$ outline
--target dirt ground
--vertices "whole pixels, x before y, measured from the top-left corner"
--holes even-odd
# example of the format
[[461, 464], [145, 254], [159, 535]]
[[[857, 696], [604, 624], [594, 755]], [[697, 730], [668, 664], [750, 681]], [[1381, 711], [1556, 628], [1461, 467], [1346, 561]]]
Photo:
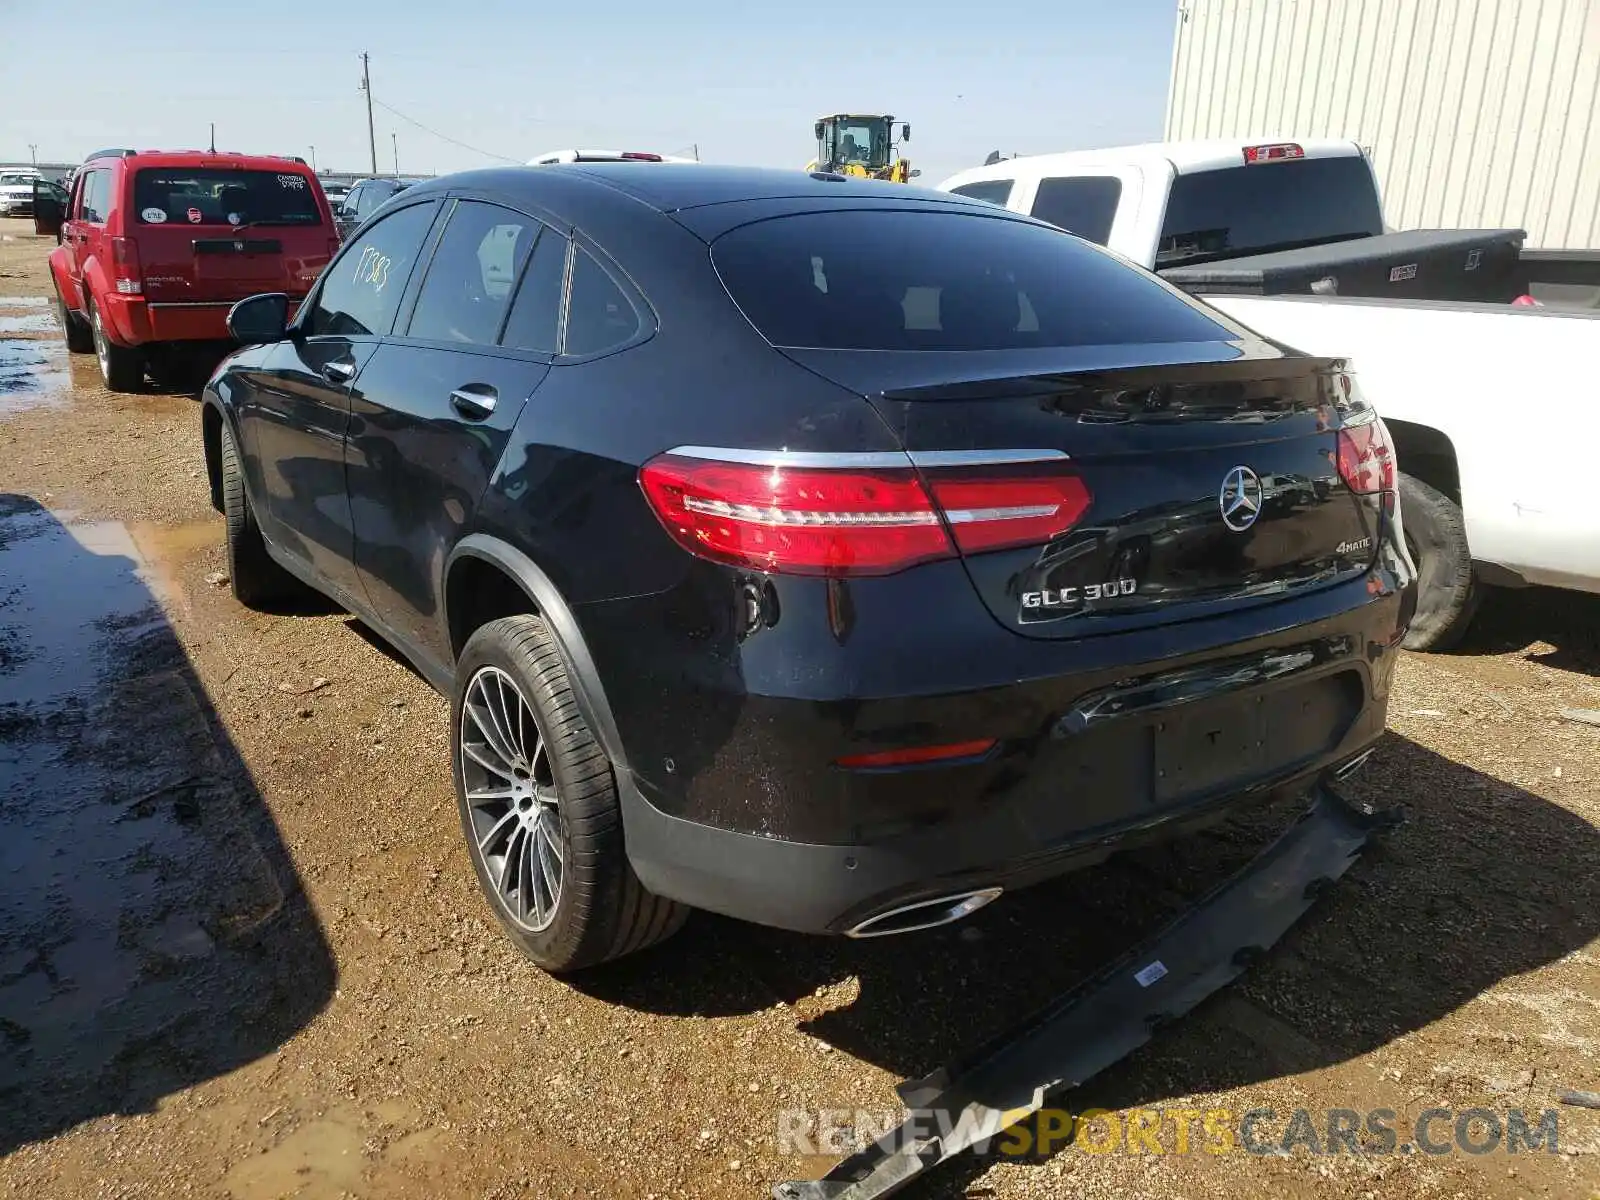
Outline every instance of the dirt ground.
[[[895, 1083], [930, 1070], [1081, 978], [1245, 859], [1286, 817], [1265, 813], [1002, 900], [956, 928], [874, 943], [797, 937], [702, 915], [665, 946], [571, 982], [554, 981], [515, 955], [481, 902], [462, 846], [447, 762], [445, 704], [349, 617], [332, 611], [270, 616], [240, 609], [223, 583], [222, 521], [207, 504], [197, 404], [181, 391], [118, 397], [101, 390], [92, 356], [67, 355], [48, 308], [47, 241], [19, 221], [0, 221], [0, 975], [0, 1188], [19, 1197], [765, 1197], [779, 1180], [818, 1176], [832, 1160], [779, 1145], [782, 1110], [895, 1110]], [[1177, 1152], [1172, 1127], [1151, 1147], [953, 1164], [908, 1197], [1600, 1197], [1600, 1112], [1556, 1102], [1564, 1088], [1600, 1093], [1600, 729], [1559, 717], [1562, 708], [1600, 709], [1600, 599], [1528, 590], [1492, 595], [1469, 648], [1402, 661], [1387, 740], [1348, 790], [1360, 798], [1406, 805], [1410, 820], [1361, 861], [1263, 963], [1066, 1102], [1075, 1108], [1275, 1111], [1263, 1128], [1274, 1145], [1298, 1108], [1323, 1130], [1328, 1109], [1394, 1109], [1401, 1144], [1426, 1108], [1450, 1109], [1433, 1134], [1448, 1141], [1462, 1109], [1557, 1111], [1558, 1149], [1443, 1153]]]

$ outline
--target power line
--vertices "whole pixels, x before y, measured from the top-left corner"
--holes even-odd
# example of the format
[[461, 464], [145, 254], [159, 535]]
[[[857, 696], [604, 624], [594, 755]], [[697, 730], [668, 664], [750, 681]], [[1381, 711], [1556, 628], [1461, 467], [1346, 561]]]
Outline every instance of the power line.
[[437, 138], [485, 157], [509, 163], [518, 163], [522, 160], [509, 157], [484, 150], [439, 132], [419, 122], [381, 101], [374, 98], [371, 103], [423, 131]]

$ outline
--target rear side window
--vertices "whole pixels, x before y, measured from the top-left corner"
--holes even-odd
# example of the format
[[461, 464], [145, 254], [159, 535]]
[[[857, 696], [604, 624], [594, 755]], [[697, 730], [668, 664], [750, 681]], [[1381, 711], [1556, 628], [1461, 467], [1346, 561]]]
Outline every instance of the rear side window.
[[1281, 250], [1383, 233], [1383, 225], [1376, 190], [1366, 160], [1354, 155], [1268, 162], [1179, 175], [1173, 182], [1156, 258], [1157, 268]]
[[1004, 208], [1007, 204], [1013, 187], [1014, 180], [1005, 179], [976, 182], [951, 188], [951, 193], [988, 202]]
[[309, 177], [299, 172], [222, 168], [144, 168], [136, 172], [134, 186], [134, 218], [142, 224], [291, 226], [319, 224], [323, 220], [316, 199], [316, 185]]
[[1040, 181], [1030, 215], [1101, 245], [1107, 244], [1121, 193], [1121, 181], [1111, 176], [1086, 176], [1080, 177], [1047, 178]]
[[90, 221], [97, 225], [104, 225], [107, 215], [111, 210], [111, 171], [91, 171], [83, 177], [83, 188], [78, 205], [78, 219], [85, 221]]
[[321, 288], [303, 326], [308, 335], [364, 336], [388, 334], [414, 266], [433, 221], [437, 203], [421, 203], [387, 215], [347, 248], [324, 274]]
[[581, 355], [601, 352], [632, 339], [639, 329], [639, 318], [634, 308], [620, 288], [594, 258], [580, 248], [574, 257], [566, 326], [564, 352], [569, 355]]
[[464, 201], [456, 205], [430, 263], [407, 333], [414, 338], [494, 345], [510, 302], [512, 289], [539, 231], [537, 221], [487, 203]]
[[881, 210], [810, 213], [756, 222], [731, 231], [713, 243], [712, 258], [729, 293], [760, 332], [774, 345], [841, 349], [950, 351], [1203, 341], [1233, 337], [1196, 305], [1140, 270], [1054, 230], [1023, 221], [972, 213], [937, 213]]

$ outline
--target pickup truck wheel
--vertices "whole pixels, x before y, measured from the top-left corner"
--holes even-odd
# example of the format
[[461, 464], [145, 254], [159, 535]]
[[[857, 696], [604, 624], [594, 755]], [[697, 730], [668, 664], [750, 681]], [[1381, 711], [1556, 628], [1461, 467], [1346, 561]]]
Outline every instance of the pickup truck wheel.
[[634, 874], [624, 849], [622, 820], [612, 768], [578, 710], [561, 656], [542, 619], [531, 614], [489, 621], [471, 636], [459, 657], [452, 708], [453, 775], [468, 852], [481, 887], [502, 927], [516, 946], [537, 965], [555, 974], [572, 971], [630, 954], [674, 934], [687, 920], [688, 908], [647, 892]]
[[292, 598], [304, 592], [305, 586], [270, 557], [245, 488], [243, 475], [231, 428], [225, 419], [221, 427], [219, 453], [220, 481], [226, 529], [226, 542], [231, 590], [240, 603], [253, 608]]
[[116, 345], [107, 335], [98, 307], [89, 301], [89, 316], [93, 343], [103, 380], [109, 391], [126, 393], [139, 391], [144, 377], [143, 355], [139, 350]]
[[57, 319], [62, 328], [66, 345], [70, 353], [86, 353], [96, 350], [92, 332], [78, 315], [68, 308], [58, 289], [56, 295], [56, 307]]
[[1402, 472], [1399, 476], [1401, 510], [1407, 548], [1419, 571], [1417, 610], [1402, 645], [1407, 649], [1443, 651], [1458, 643], [1470, 624], [1482, 595], [1476, 583], [1461, 511], [1449, 498], [1422, 481]]

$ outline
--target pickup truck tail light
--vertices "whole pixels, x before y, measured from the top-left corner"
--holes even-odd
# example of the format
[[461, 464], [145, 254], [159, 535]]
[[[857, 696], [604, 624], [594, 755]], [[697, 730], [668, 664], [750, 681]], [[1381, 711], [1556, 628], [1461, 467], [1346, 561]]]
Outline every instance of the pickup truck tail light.
[[113, 237], [111, 241], [112, 251], [112, 275], [115, 289], [119, 294], [137, 295], [142, 293], [142, 273], [136, 241], [131, 238]]
[[669, 451], [643, 466], [639, 482], [657, 517], [674, 541], [698, 557], [777, 574], [845, 576], [887, 575], [924, 562], [1016, 546], [1041, 545], [1071, 528], [1089, 507], [1090, 493], [1082, 479], [1057, 467], [918, 468], [859, 463], [862, 456], [815, 456], [801, 465], [753, 461], [749, 452], [729, 451], [729, 460]]
[[1270, 162], [1291, 160], [1304, 158], [1303, 147], [1295, 143], [1276, 143], [1243, 147], [1244, 162], [1250, 165]]

